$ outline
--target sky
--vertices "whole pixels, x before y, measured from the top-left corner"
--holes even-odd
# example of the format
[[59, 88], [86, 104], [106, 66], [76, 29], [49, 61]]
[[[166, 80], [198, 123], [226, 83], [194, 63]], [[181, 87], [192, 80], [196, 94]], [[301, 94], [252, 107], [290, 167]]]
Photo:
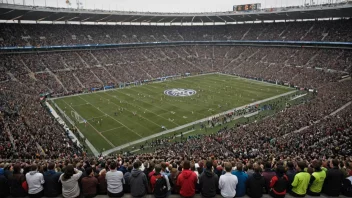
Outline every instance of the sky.
[[254, 3], [261, 3], [261, 8], [279, 7], [283, 7], [297, 5], [302, 5], [311, 1], [315, 1], [315, 4], [320, 4], [328, 2], [330, 0], [69, 0], [71, 5], [66, 4], [66, 0], [0, 0], [0, 2], [12, 4], [19, 4], [43, 6], [60, 7], [68, 7], [77, 8], [77, 3], [80, 3], [80, 6], [86, 9], [101, 9], [108, 10], [131, 11], [156, 12], [205, 12], [228, 11], [232, 10], [233, 5], [249, 4]]

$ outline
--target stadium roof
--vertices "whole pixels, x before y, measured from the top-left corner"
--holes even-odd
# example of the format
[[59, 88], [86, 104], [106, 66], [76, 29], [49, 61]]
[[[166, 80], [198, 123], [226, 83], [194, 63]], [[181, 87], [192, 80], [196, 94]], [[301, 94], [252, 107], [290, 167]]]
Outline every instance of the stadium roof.
[[61, 21], [96, 22], [105, 22], [128, 23], [229, 23], [249, 21], [282, 20], [310, 19], [339, 17], [352, 17], [352, 3], [343, 3], [345, 4], [326, 5], [322, 6], [302, 7], [278, 8], [270, 8], [249, 12], [194, 13], [168, 13], [128, 12], [93, 10], [84, 10], [57, 8], [45, 7], [34, 7], [6, 4], [0, 4], [0, 20], [15, 20], [38, 21]]

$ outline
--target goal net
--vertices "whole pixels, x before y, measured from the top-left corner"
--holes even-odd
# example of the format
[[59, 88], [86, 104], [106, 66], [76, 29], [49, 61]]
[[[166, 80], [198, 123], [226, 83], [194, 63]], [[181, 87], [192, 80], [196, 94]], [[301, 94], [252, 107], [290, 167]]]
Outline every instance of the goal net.
[[80, 116], [77, 112], [73, 111], [71, 111], [71, 115], [76, 121], [76, 122], [80, 123], [84, 123], [84, 121], [85, 121], [83, 117]]

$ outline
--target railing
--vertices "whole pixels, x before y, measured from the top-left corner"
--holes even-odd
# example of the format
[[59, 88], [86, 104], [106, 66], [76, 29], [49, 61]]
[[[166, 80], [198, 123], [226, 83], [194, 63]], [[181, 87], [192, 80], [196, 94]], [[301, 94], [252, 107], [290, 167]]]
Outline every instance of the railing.
[[13, 47], [0, 47], [0, 51], [10, 51], [45, 50], [58, 50], [77, 49], [98, 48], [131, 47], [146, 46], [181, 45], [208, 45], [206, 44], [213, 45], [285, 45], [308, 46], [314, 46], [339, 47], [345, 47], [352, 48], [352, 42], [332, 42], [310, 41], [268, 41], [264, 40], [260, 41], [240, 40], [229, 40], [225, 41], [219, 40], [213, 41], [182, 41], [160, 42], [150, 42], [128, 43], [101, 44], [94, 44], [72, 45], [66, 45], [44, 46], [27, 46], [19, 47], [21, 46]]

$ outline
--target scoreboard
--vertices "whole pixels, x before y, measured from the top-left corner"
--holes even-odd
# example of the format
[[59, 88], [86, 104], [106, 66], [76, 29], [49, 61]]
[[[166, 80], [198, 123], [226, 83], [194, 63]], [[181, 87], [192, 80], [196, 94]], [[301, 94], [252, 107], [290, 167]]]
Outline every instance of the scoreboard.
[[255, 4], [251, 4], [239, 5], [234, 5], [233, 7], [233, 11], [246, 11], [259, 10], [261, 6], [261, 4], [259, 3]]

